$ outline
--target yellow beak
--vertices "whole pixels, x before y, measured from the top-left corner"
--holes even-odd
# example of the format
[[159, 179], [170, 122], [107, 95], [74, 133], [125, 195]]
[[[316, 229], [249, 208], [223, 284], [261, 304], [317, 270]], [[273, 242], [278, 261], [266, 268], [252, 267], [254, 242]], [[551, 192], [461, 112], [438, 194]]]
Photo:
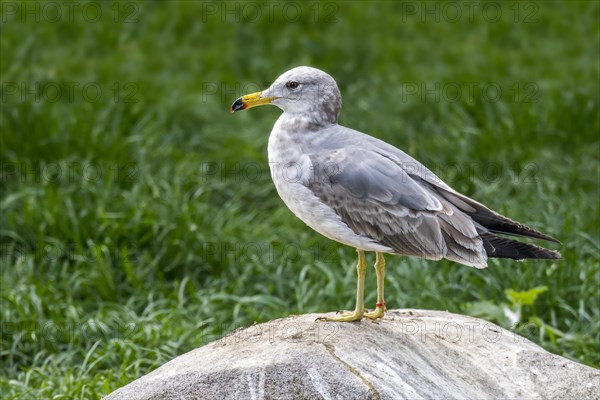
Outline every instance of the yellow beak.
[[248, 94], [243, 96], [239, 98], [232, 104], [231, 108], [231, 112], [248, 109], [254, 107], [262, 105], [269, 104], [276, 98], [275, 96], [271, 97], [261, 97], [262, 92], [255, 92], [257, 93]]

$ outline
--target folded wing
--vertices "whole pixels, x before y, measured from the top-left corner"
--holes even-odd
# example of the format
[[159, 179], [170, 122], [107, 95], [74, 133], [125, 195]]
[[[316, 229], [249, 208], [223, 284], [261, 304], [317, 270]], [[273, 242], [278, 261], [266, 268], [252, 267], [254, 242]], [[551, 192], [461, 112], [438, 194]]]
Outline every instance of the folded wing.
[[315, 172], [314, 177], [307, 184], [311, 191], [323, 202], [335, 210], [345, 224], [358, 234], [367, 236], [381, 244], [392, 248], [398, 254], [410, 255], [435, 260], [445, 257], [470, 266], [485, 267], [487, 258], [483, 243], [472, 220], [461, 212], [446, 199], [437, 195], [430, 187], [415, 180], [397, 163], [380, 153], [363, 148], [347, 146], [343, 148], [310, 156]]
[[500, 237], [496, 233], [535, 238], [557, 242], [556, 239], [496, 213], [483, 205], [453, 190], [425, 167], [402, 152], [390, 152], [388, 148], [380, 149], [346, 146], [342, 148], [309, 156], [317, 174], [306, 184], [319, 199], [330, 206], [355, 233], [368, 236], [379, 243], [393, 248], [396, 253], [436, 260], [447, 258], [469, 266], [486, 267], [488, 257], [510, 258], [520, 260], [529, 258], [540, 259], [556, 259], [561, 257], [559, 253], [534, 245]]

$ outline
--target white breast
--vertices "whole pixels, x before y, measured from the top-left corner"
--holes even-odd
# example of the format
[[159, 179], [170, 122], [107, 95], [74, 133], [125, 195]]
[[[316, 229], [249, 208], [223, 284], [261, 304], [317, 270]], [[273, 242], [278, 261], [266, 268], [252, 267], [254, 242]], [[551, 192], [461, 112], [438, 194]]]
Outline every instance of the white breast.
[[356, 248], [368, 251], [394, 252], [389, 247], [380, 245], [367, 237], [355, 234], [341, 219], [334, 210], [320, 201], [305, 185], [313, 172], [313, 167], [309, 157], [303, 151], [301, 138], [294, 138], [287, 132], [278, 128], [279, 119], [269, 137], [268, 150], [268, 156], [272, 179], [279, 195], [290, 210], [299, 218], [310, 227], [321, 234], [331, 239]]

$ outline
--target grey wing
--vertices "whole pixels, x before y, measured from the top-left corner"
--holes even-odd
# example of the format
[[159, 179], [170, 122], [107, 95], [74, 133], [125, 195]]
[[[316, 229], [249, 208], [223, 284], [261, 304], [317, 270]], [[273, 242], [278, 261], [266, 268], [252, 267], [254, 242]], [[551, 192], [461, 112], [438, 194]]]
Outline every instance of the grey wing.
[[425, 186], [429, 186], [437, 195], [438, 199], [442, 199], [446, 200], [462, 212], [466, 214], [477, 224], [486, 231], [503, 234], [536, 238], [559, 243], [557, 239], [536, 230], [530, 227], [508, 218], [490, 209], [484, 205], [462, 194], [457, 192], [445, 183], [431, 171], [410, 156], [398, 149], [384, 142], [375, 139], [370, 142], [377, 147], [384, 155], [403, 167], [406, 172], [411, 178]]
[[415, 180], [397, 163], [379, 152], [354, 146], [341, 148], [309, 155], [314, 169], [314, 175], [306, 184], [315, 195], [337, 213], [345, 224], [357, 234], [367, 236], [400, 254], [416, 256], [428, 259], [438, 260], [444, 257], [472, 266], [485, 267], [487, 259], [481, 241], [472, 220], [461, 212], [446, 199], [437, 195], [435, 191]]

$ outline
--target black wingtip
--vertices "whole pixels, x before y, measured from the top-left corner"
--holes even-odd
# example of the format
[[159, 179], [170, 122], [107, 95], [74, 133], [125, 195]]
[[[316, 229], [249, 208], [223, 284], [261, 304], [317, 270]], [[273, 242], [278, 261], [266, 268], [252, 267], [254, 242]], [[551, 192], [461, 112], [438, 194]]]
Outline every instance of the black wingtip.
[[456, 192], [442, 189], [442, 190], [437, 189], [440, 194], [456, 207], [468, 215], [475, 221], [484, 227], [487, 231], [500, 234], [528, 237], [539, 239], [561, 244], [560, 241], [552, 237], [502, 215], [488, 208], [482, 204], [466, 196]]
[[559, 260], [563, 258], [560, 252], [544, 248], [533, 244], [521, 242], [497, 236], [492, 233], [479, 231], [481, 237], [488, 257], [493, 258], [508, 258], [517, 260], [534, 259], [555, 260]]

